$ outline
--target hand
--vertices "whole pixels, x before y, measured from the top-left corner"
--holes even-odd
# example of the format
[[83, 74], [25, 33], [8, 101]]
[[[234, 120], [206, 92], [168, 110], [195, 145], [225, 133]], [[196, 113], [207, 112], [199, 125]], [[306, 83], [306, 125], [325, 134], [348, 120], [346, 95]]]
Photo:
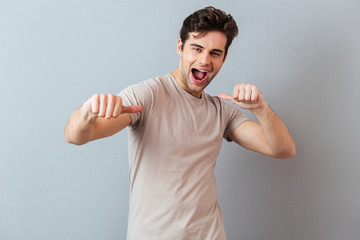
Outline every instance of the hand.
[[231, 97], [230, 95], [223, 93], [218, 94], [218, 97], [224, 100], [230, 101], [240, 107], [240, 108], [252, 110], [262, 108], [264, 104], [265, 103], [262, 95], [257, 86], [252, 85], [247, 83], [243, 83], [235, 85], [233, 92], [233, 96]]
[[111, 118], [117, 118], [120, 114], [125, 113], [133, 113], [142, 111], [143, 107], [139, 105], [131, 106], [122, 106], [122, 100], [120, 96], [116, 96], [112, 94], [95, 94], [85, 102], [82, 107], [89, 114], [94, 118], [99, 117], [110, 119]]

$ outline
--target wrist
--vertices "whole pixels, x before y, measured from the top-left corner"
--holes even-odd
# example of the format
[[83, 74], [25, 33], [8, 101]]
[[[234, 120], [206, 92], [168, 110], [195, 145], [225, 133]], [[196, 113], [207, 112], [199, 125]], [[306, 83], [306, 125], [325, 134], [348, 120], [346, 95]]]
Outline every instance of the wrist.
[[269, 108], [270, 110], [270, 106], [264, 101], [263, 103], [256, 108], [254, 108], [250, 110], [256, 117], [262, 115], [268, 111]]

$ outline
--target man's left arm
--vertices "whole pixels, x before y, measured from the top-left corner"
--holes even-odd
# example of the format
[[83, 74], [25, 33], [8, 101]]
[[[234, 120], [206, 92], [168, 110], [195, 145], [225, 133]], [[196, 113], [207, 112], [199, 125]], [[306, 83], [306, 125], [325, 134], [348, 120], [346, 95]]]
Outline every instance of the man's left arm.
[[229, 138], [245, 148], [273, 157], [284, 159], [295, 156], [296, 152], [295, 143], [283, 121], [278, 117], [264, 100], [262, 94], [256, 86], [245, 83], [234, 86], [233, 96], [222, 93], [217, 95], [222, 99], [230, 101], [241, 108], [250, 110], [254, 114], [258, 121], [256, 122], [249, 120], [245, 121], [236, 128], [233, 132], [229, 134]]

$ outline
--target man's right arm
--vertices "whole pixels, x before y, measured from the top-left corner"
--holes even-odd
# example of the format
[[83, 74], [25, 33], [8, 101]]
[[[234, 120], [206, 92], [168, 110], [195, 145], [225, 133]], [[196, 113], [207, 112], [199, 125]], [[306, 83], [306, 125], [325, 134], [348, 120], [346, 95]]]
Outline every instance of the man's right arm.
[[65, 140], [70, 143], [78, 145], [81, 145], [93, 140], [110, 136], [122, 130], [131, 123], [130, 113], [142, 111], [142, 106], [137, 105], [135, 106], [123, 106], [121, 97], [111, 94], [103, 95], [95, 94], [90, 98], [79, 108], [72, 113], [65, 128]]

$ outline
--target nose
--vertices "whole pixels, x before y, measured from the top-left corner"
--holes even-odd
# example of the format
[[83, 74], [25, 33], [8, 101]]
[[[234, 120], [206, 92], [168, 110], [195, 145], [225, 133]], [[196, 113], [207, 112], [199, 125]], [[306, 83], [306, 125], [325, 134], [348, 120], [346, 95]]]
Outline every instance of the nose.
[[199, 65], [200, 64], [204, 66], [209, 65], [210, 63], [210, 57], [211, 57], [209, 53], [205, 52], [203, 52], [200, 57], [199, 61]]

